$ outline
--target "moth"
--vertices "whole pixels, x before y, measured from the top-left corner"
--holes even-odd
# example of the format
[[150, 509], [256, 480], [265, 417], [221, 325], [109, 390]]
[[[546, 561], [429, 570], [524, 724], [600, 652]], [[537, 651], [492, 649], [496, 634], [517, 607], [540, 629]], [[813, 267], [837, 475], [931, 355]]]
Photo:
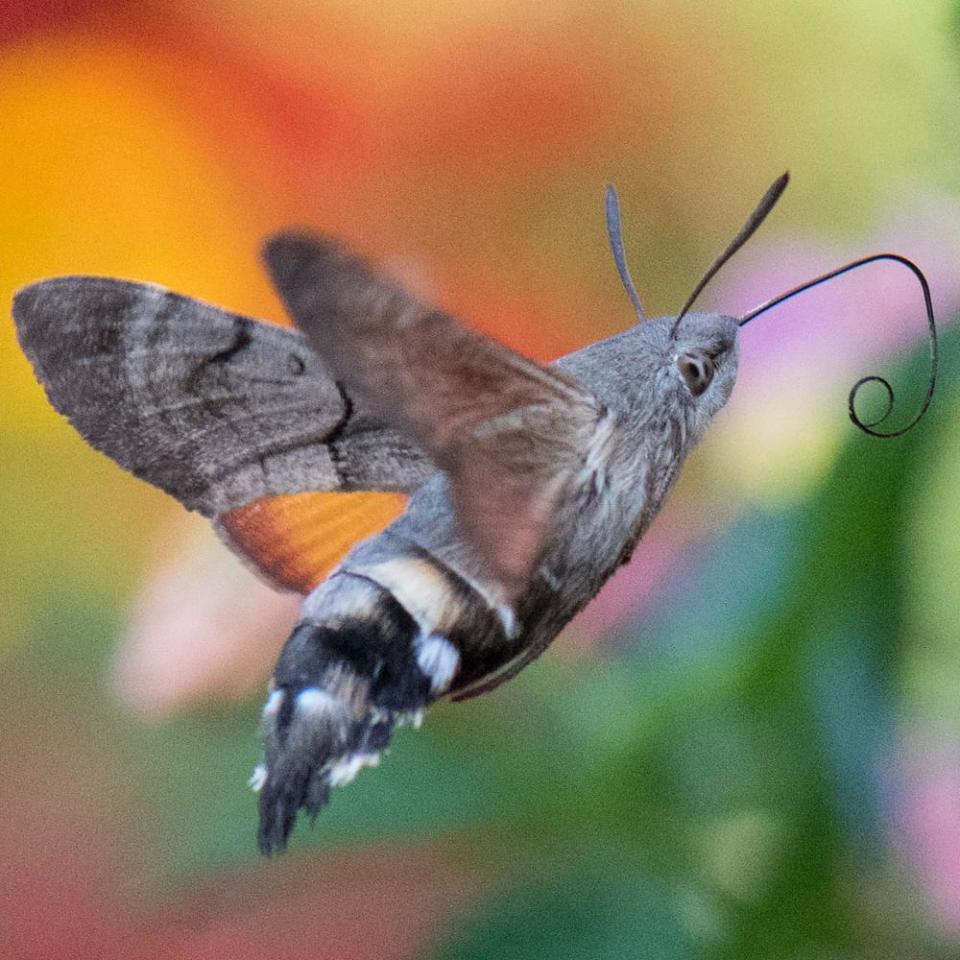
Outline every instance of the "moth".
[[[736, 381], [740, 326], [796, 293], [875, 259], [896, 259], [913, 269], [924, 289], [934, 359], [928, 396], [912, 427], [931, 402], [936, 370], [936, 334], [927, 283], [917, 267], [895, 254], [878, 254], [833, 271], [769, 301], [742, 317], [689, 311], [707, 282], [760, 225], [788, 184], [786, 173], [774, 182], [745, 224], [675, 316], [645, 319], [624, 255], [617, 194], [609, 187], [605, 203], [608, 234], [619, 276], [637, 312], [637, 323], [623, 333], [590, 345], [547, 366], [533, 362], [425, 303], [334, 240], [301, 232], [283, 231], [265, 242], [263, 260], [297, 328], [286, 329], [240, 316], [151, 284], [72, 275], [39, 281], [17, 292], [13, 305], [19, 340], [51, 402], [95, 449], [212, 520], [222, 538], [277, 585], [305, 592], [299, 623], [281, 651], [263, 711], [264, 758], [250, 782], [259, 793], [259, 847], [266, 855], [285, 846], [301, 809], [314, 816], [362, 767], [376, 765], [397, 724], [419, 721], [425, 708], [445, 695], [460, 700], [492, 689], [533, 661], [633, 552], [674, 484], [684, 461], [729, 397]], [[338, 524], [354, 507], [357, 490], [408, 495], [406, 509], [383, 530], [354, 545], [324, 579], [309, 560], [328, 541], [338, 549]], [[853, 411], [853, 395], [865, 381], [887, 382], [868, 376], [851, 390], [851, 417], [868, 433], [888, 437]], [[321, 508], [297, 509], [318, 491], [327, 493]]]

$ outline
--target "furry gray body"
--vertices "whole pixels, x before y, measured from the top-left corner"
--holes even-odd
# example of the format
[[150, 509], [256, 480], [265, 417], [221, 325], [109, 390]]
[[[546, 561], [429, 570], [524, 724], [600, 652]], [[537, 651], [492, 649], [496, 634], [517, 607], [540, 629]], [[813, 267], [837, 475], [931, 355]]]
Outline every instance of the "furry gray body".
[[[442, 473], [434, 477], [415, 492], [405, 513], [379, 535], [357, 546], [344, 561], [341, 570], [366, 576], [397, 594], [393, 581], [377, 572], [385, 565], [417, 554], [472, 590], [473, 596], [464, 606], [461, 623], [449, 624], [436, 603], [437, 618], [422, 625], [428, 632], [466, 629], [471, 635], [469, 658], [478, 662], [472, 670], [465, 661], [451, 689], [462, 689], [531, 648], [542, 650], [629, 557], [661, 507], [690, 450], [709, 423], [700, 403], [693, 403], [668, 361], [677, 348], [667, 335], [672, 318], [661, 318], [587, 347], [555, 363], [577, 381], [606, 410], [598, 426], [593, 450], [586, 452], [583, 470], [556, 509], [549, 539], [527, 585], [512, 606], [517, 628], [508, 632], [493, 597], [497, 588], [460, 534]], [[694, 329], [704, 325], [719, 329], [726, 357], [724, 379], [731, 389], [736, 370], [736, 322], [719, 323], [716, 316], [691, 315], [683, 323]], [[303, 612], [311, 618], [322, 609], [322, 603], [308, 596]], [[718, 400], [724, 403], [729, 393], [718, 381]]]
[[[556, 364], [596, 400], [602, 412], [578, 473], [553, 513], [551, 532], [525, 587], [506, 609], [498, 601], [498, 585], [460, 532], [444, 474], [435, 475], [413, 494], [406, 512], [383, 532], [354, 547], [336, 572], [304, 600], [303, 621], [320, 631], [302, 630], [291, 638], [275, 678], [284, 704], [294, 700], [281, 731], [273, 709], [264, 716], [266, 760], [258, 779], [261, 792], [261, 845], [267, 852], [283, 844], [292, 825], [291, 812], [302, 806], [313, 812], [327, 799], [330, 783], [347, 782], [363, 766], [377, 764], [380, 754], [364, 738], [375, 724], [388, 735], [395, 722], [414, 718], [440, 695], [462, 693], [521, 658], [526, 663], [544, 649], [632, 552], [661, 507], [687, 455], [730, 394], [737, 372], [737, 325], [733, 319], [708, 314], [685, 317], [681, 343], [697, 343], [719, 359], [709, 399], [692, 398], [671, 362], [679, 343], [669, 335], [673, 317], [651, 321], [564, 358]], [[396, 683], [408, 692], [400, 710], [372, 696], [365, 663], [354, 667], [347, 657], [332, 657], [320, 671], [299, 667], [316, 659], [318, 647], [331, 642], [325, 627], [341, 631], [350, 621], [368, 622], [374, 618], [385, 625], [367, 647], [409, 645], [409, 668]], [[456, 651], [455, 670], [437, 686], [418, 664], [417, 647], [430, 638], [445, 638]], [[335, 691], [336, 701], [353, 705], [340, 713], [332, 703], [324, 721], [337, 729], [321, 746], [310, 736], [317, 723], [312, 690]], [[413, 634], [397, 628], [386, 606], [391, 600], [414, 621]], [[306, 689], [310, 707], [299, 711], [295, 699]], [[300, 762], [309, 754], [313, 759], [307, 773]]]

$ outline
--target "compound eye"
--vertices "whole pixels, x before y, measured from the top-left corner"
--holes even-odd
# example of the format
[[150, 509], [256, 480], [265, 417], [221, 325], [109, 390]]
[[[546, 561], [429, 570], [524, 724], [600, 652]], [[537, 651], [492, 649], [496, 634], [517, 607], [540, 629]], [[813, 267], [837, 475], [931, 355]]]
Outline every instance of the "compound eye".
[[698, 351], [691, 351], [678, 356], [676, 363], [681, 376], [690, 393], [694, 396], [699, 396], [705, 391], [712, 381], [715, 371], [715, 364], [713, 359], [705, 353]]

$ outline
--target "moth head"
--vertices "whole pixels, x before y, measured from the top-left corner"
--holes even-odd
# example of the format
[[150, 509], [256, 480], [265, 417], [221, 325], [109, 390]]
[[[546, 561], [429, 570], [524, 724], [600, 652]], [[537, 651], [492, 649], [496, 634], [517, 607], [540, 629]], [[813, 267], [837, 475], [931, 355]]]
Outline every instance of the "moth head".
[[684, 317], [682, 324], [670, 335], [675, 318], [667, 317], [648, 322], [645, 326], [663, 325], [662, 351], [660, 355], [661, 372], [658, 377], [670, 416], [683, 420], [688, 441], [697, 442], [704, 433], [712, 420], [729, 399], [736, 381], [738, 362], [738, 326], [735, 318], [714, 313], [693, 313]]
[[670, 415], [684, 417], [688, 438], [695, 441], [730, 396], [736, 378], [738, 325], [735, 318], [715, 313], [692, 314], [688, 312], [696, 298], [719, 268], [749, 238], [769, 212], [787, 185], [788, 175], [784, 174], [772, 185], [737, 236], [702, 278], [677, 316], [646, 320], [627, 265], [622, 240], [619, 200], [613, 186], [608, 187], [606, 197], [606, 218], [608, 238], [621, 281], [635, 309], [640, 322], [635, 330], [638, 340], [645, 347], [636, 354], [646, 358], [653, 366], [637, 372], [647, 385], [643, 388], [648, 403], [650, 389], [665, 405]]
[[690, 314], [689, 310], [703, 289], [720, 268], [749, 238], [767, 216], [787, 186], [790, 177], [785, 173], [773, 183], [736, 236], [703, 276], [675, 317], [646, 320], [627, 266], [622, 243], [619, 201], [614, 187], [608, 187], [606, 198], [606, 215], [608, 238], [621, 281], [649, 338], [658, 366], [669, 365], [666, 396], [687, 414], [688, 427], [698, 434], [729, 398], [736, 377], [738, 324], [735, 318], [716, 313]]

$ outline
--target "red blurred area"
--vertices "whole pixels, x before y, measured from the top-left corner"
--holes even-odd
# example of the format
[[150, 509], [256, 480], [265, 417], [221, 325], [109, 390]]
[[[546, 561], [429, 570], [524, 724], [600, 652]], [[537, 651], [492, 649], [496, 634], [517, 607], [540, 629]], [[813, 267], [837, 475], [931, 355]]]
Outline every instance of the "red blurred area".
[[0, 0], [0, 44], [32, 36], [48, 34], [65, 27], [95, 20], [105, 14], [109, 14], [122, 5], [115, 0], [38, 0], [32, 3], [21, 0]]

